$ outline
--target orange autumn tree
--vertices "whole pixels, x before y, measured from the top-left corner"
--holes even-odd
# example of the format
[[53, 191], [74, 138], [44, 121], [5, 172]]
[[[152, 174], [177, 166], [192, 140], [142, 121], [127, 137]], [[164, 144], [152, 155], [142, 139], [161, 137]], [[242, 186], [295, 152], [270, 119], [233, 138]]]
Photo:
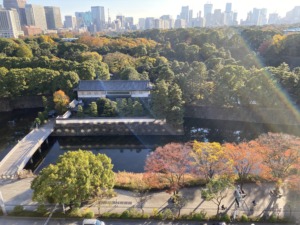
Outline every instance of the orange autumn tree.
[[69, 105], [70, 100], [68, 96], [66, 95], [64, 91], [60, 90], [58, 91], [56, 91], [53, 95], [53, 101], [55, 105], [55, 109], [57, 110], [59, 114], [61, 114], [66, 111], [67, 107], [68, 103]]
[[259, 174], [263, 169], [261, 165], [262, 163], [261, 149], [262, 147], [255, 141], [251, 141], [249, 142], [242, 142], [238, 144], [233, 143], [227, 143], [222, 146], [225, 148], [225, 154], [228, 159], [231, 163], [233, 167], [235, 172], [238, 176], [241, 187], [241, 189], [243, 185], [248, 178], [250, 174]]
[[292, 135], [280, 133], [269, 133], [258, 136], [257, 142], [262, 145], [263, 148], [261, 152], [262, 156], [262, 163], [266, 168], [265, 173], [266, 177], [271, 176], [275, 182], [276, 181], [279, 186], [286, 180], [287, 180], [299, 169], [300, 157], [300, 138]]
[[185, 174], [189, 171], [189, 156], [190, 148], [187, 144], [175, 143], [169, 143], [162, 147], [158, 147], [155, 151], [150, 154], [146, 160], [145, 169], [146, 172], [149, 173], [148, 179], [153, 179], [155, 183], [159, 179], [163, 179], [163, 182], [167, 182], [169, 186], [168, 192], [173, 192], [174, 195], [176, 195], [181, 187], [183, 187]]
[[216, 175], [228, 175], [232, 173], [232, 166], [230, 161], [226, 157], [224, 149], [220, 143], [214, 142], [208, 143], [210, 142], [202, 142], [194, 141], [192, 150], [190, 154], [192, 158], [192, 162], [191, 163], [193, 167], [193, 171], [197, 174], [204, 177], [207, 180], [212, 179]]

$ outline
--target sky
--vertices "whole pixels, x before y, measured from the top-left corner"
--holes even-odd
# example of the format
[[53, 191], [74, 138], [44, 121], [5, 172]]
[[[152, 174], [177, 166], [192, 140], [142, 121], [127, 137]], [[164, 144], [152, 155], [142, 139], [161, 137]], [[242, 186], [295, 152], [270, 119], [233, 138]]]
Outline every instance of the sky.
[[277, 12], [280, 16], [284, 17], [287, 11], [291, 10], [296, 6], [300, 6], [300, 0], [221, 0], [27, 0], [27, 4], [35, 4], [47, 6], [59, 6], [63, 17], [66, 15], [75, 15], [75, 12], [90, 11], [90, 6], [104, 6], [106, 19], [107, 21], [107, 10], [109, 9], [111, 19], [114, 20], [116, 15], [123, 15], [127, 17], [134, 17], [136, 23], [138, 18], [153, 17], [157, 18], [163, 15], [172, 15], [175, 20], [180, 11], [182, 6], [189, 6], [194, 12], [194, 18], [197, 14], [197, 12], [202, 11], [203, 16], [203, 5], [208, 2], [213, 4], [213, 9], [220, 9], [224, 12], [227, 1], [232, 3], [232, 10], [238, 12], [238, 19], [246, 19], [247, 12], [251, 11], [254, 8], [267, 8], [269, 13]]

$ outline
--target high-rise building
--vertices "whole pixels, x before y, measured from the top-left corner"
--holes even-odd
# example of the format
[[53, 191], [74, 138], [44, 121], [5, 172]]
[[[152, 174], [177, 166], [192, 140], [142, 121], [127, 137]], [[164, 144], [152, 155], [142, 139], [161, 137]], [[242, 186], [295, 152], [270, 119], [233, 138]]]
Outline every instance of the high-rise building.
[[102, 6], [92, 6], [91, 8], [91, 12], [93, 21], [93, 25], [96, 26], [96, 30], [99, 31], [101, 31], [105, 29], [105, 14], [104, 7]]
[[213, 24], [213, 13], [212, 15], [213, 9], [213, 4], [209, 3], [205, 4], [204, 5], [204, 12], [205, 26], [212, 26]]
[[125, 16], [121, 15], [117, 15], [116, 17], [117, 18], [115, 19], [120, 21], [120, 25], [121, 27], [125, 27]]
[[204, 4], [204, 15], [205, 19], [207, 16], [212, 14], [213, 10], [213, 4], [209, 3], [205, 3], [207, 4]]
[[25, 6], [25, 10], [26, 16], [27, 24], [31, 26], [35, 26], [40, 28], [43, 30], [47, 30], [47, 24], [46, 19], [45, 10], [43, 6], [30, 4], [26, 4]]
[[278, 13], [270, 13], [269, 16], [268, 24], [279, 24], [280, 22], [280, 17]]
[[65, 16], [64, 27], [68, 29], [75, 29], [76, 25], [76, 18], [70, 15], [66, 15], [68, 16]]
[[155, 19], [152, 17], [147, 17], [145, 20], [145, 29], [153, 29], [155, 25]]
[[227, 13], [232, 12], [232, 3], [226, 3], [225, 13], [226, 12]]
[[60, 9], [59, 7], [49, 6], [44, 6], [45, 12], [47, 24], [48, 29], [58, 29], [63, 27], [61, 15]]
[[182, 19], [184, 19], [187, 25], [189, 23], [190, 19], [189, 15], [190, 17], [189, 10], [190, 12], [189, 7], [190, 6], [182, 6], [181, 11], [179, 18]]
[[77, 25], [78, 28], [83, 27], [89, 27], [91, 26], [93, 21], [91, 12], [89, 11], [85, 12], [75, 12], [75, 14]]
[[286, 13], [286, 17], [283, 19], [284, 23], [288, 23], [291, 24], [296, 23], [300, 23], [300, 6], [297, 6], [295, 7], [290, 11]]
[[27, 24], [25, 10], [26, 0], [3, 0], [3, 5], [5, 9], [17, 9], [17, 12], [18, 10], [21, 25], [25, 25]]
[[24, 35], [24, 33], [21, 29], [21, 27], [18, 13], [17, 9], [5, 10], [7, 9], [0, 9], [0, 37], [11, 38], [17, 38], [21, 35]]
[[134, 22], [134, 18], [132, 17], [125, 17], [125, 21], [124, 25], [125, 29], [129, 30], [133, 29]]
[[138, 21], [139, 28], [140, 30], [144, 30], [145, 28], [145, 18], [139, 18], [139, 23]]

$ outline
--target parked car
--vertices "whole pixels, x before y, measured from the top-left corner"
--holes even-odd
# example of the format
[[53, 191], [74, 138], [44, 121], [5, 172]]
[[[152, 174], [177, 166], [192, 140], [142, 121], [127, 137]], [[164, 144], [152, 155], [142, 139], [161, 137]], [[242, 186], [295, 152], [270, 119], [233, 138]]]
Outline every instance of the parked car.
[[106, 224], [102, 221], [95, 219], [84, 219], [82, 225], [104, 225]]

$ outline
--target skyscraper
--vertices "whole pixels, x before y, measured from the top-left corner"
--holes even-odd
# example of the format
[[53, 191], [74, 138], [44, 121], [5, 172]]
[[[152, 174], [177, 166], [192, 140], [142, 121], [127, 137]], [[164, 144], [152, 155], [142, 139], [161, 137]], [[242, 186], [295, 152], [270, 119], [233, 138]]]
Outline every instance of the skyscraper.
[[59, 7], [49, 6], [44, 6], [45, 12], [47, 24], [48, 29], [58, 29], [63, 27], [62, 22], [60, 9]]
[[204, 4], [204, 15], [205, 19], [207, 16], [212, 14], [213, 10], [213, 4], [209, 3], [205, 3], [207, 4]]
[[13, 9], [13, 8], [17, 10], [19, 14], [20, 22], [21, 25], [26, 25], [27, 21], [26, 20], [25, 10], [26, 0], [3, 0], [3, 4], [4, 8], [9, 9]]
[[227, 13], [232, 12], [232, 3], [226, 3], [225, 13], [226, 12]]
[[96, 26], [97, 31], [101, 31], [105, 29], [105, 14], [104, 7], [102, 6], [92, 6], [91, 8], [91, 12], [94, 26]]
[[35, 26], [40, 28], [43, 30], [47, 30], [47, 24], [46, 19], [45, 10], [43, 6], [30, 4], [26, 4], [25, 6], [25, 10], [27, 22], [27, 24], [31, 26]]
[[64, 27], [68, 29], [74, 29], [76, 26], [76, 18], [70, 15], [66, 15], [68, 16], [65, 16]]
[[14, 9], [14, 8], [10, 10], [4, 9], [0, 9], [0, 37], [11, 38], [17, 38], [21, 35], [24, 35], [23, 30], [22, 32], [21, 27], [18, 13], [17, 9]]
[[75, 12], [75, 15], [78, 28], [83, 27], [90, 27], [93, 21], [92, 19], [92, 15], [90, 11], [86, 11], [88, 12]]
[[186, 23], [187, 24], [188, 24], [190, 20], [189, 15], [190, 17], [189, 12], [189, 6], [182, 6], [181, 12], [180, 15], [180, 19], [184, 19]]

